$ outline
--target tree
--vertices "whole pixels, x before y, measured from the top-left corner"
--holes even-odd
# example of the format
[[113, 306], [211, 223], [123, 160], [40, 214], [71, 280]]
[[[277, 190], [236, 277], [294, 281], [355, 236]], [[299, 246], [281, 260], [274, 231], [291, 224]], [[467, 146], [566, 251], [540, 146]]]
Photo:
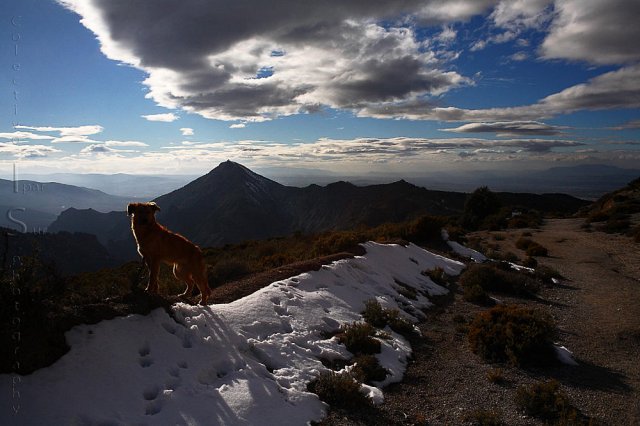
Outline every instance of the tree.
[[497, 195], [490, 190], [486, 185], [478, 188], [472, 193], [470, 194], [465, 203], [462, 219], [462, 225], [468, 229], [477, 229], [484, 219], [493, 214], [498, 213], [501, 207], [501, 203]]

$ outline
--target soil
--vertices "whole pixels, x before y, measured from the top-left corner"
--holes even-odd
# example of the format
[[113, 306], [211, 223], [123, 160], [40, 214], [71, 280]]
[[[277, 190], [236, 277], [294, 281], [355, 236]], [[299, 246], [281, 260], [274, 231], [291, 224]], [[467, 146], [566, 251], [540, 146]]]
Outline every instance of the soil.
[[[557, 379], [573, 405], [594, 424], [623, 425], [640, 425], [640, 246], [627, 236], [584, 231], [580, 227], [583, 219], [552, 219], [539, 230], [519, 230], [475, 233], [483, 240], [502, 252], [510, 251], [524, 259], [524, 252], [515, 248], [515, 242], [525, 232], [531, 232], [530, 238], [549, 249], [549, 257], [537, 257], [539, 264], [554, 268], [566, 278], [558, 285], [543, 289], [536, 300], [528, 300], [497, 296], [501, 302], [527, 305], [546, 310], [553, 316], [559, 329], [559, 344], [571, 350], [579, 365], [571, 366], [562, 364], [524, 369], [502, 364], [488, 364], [470, 351], [465, 332], [465, 324], [478, 312], [487, 309], [464, 301], [459, 291], [455, 290], [449, 301], [430, 311], [428, 319], [419, 325], [421, 336], [413, 339], [414, 354], [403, 381], [384, 389], [385, 401], [382, 405], [355, 411], [332, 410], [321, 425], [431, 425], [474, 424], [474, 414], [481, 410], [490, 410], [506, 425], [537, 425], [546, 423], [527, 416], [516, 407], [514, 400], [517, 387], [552, 378]], [[489, 380], [488, 373], [501, 378], [497, 384]]]

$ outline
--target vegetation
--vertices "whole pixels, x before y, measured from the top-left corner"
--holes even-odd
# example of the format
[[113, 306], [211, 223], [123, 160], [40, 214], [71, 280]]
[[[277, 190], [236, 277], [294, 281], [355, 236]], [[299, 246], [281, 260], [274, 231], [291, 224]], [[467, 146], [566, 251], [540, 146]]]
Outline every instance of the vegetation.
[[406, 336], [414, 332], [414, 326], [408, 321], [400, 316], [398, 309], [385, 309], [374, 299], [370, 299], [365, 302], [365, 309], [362, 314], [367, 324], [377, 328], [383, 328], [388, 325], [390, 328], [398, 333]]
[[320, 399], [333, 407], [342, 408], [355, 408], [370, 405], [370, 401], [365, 395], [360, 392], [360, 384], [350, 374], [345, 372], [337, 373], [333, 371], [321, 373], [316, 379], [309, 383], [308, 390], [318, 395]]
[[529, 257], [536, 256], [547, 256], [549, 251], [538, 243], [532, 240], [527, 238], [522, 237], [516, 241], [516, 247], [519, 249], [524, 250]]
[[494, 368], [496, 369], [491, 369], [487, 374], [487, 378], [489, 382], [496, 384], [501, 384], [505, 382], [505, 379], [503, 373], [504, 373], [502, 369], [500, 368]]
[[368, 323], [364, 322], [353, 322], [355, 323], [343, 325], [337, 337], [339, 342], [344, 344], [349, 351], [355, 355], [362, 354], [372, 354], [379, 353], [381, 349], [380, 341], [374, 337], [376, 333], [376, 329]]
[[472, 230], [478, 229], [484, 220], [491, 215], [498, 213], [501, 207], [501, 203], [496, 194], [490, 191], [488, 187], [484, 186], [478, 188], [472, 193], [468, 197], [465, 203], [462, 218], [462, 225], [466, 228]]
[[373, 355], [362, 355], [356, 356], [353, 360], [354, 365], [351, 371], [351, 375], [358, 381], [371, 385], [375, 382], [380, 382], [384, 380], [388, 374], [388, 372], [385, 368], [381, 367], [377, 358]]
[[551, 318], [548, 314], [529, 308], [512, 305], [499, 305], [477, 315], [469, 326], [468, 339], [473, 351], [489, 362], [506, 362], [518, 366], [534, 362], [547, 361], [553, 358], [552, 341], [556, 334], [555, 327]]
[[500, 264], [491, 263], [487, 264], [473, 264], [464, 271], [460, 277], [459, 282], [463, 289], [465, 300], [475, 303], [487, 303], [487, 292], [496, 292], [506, 294], [529, 297], [538, 291], [540, 286], [538, 282], [525, 272], [521, 272], [510, 269], [509, 267], [503, 268]]
[[465, 420], [477, 426], [501, 426], [505, 424], [501, 419], [501, 416], [499, 412], [495, 410], [477, 409], [465, 416]]
[[550, 421], [560, 424], [583, 424], [580, 418], [579, 412], [573, 407], [565, 393], [560, 388], [559, 384], [555, 379], [542, 382], [538, 382], [528, 386], [522, 386], [517, 390], [516, 397], [516, 404], [529, 415], [543, 420]]

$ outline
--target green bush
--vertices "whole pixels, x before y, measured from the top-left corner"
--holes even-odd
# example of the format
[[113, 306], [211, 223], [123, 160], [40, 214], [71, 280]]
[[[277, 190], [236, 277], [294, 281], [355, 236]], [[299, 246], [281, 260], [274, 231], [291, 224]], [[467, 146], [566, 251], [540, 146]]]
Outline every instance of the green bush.
[[534, 309], [512, 305], [499, 305], [477, 315], [469, 326], [468, 338], [473, 352], [479, 355], [489, 362], [508, 362], [516, 366], [530, 363], [536, 361], [548, 361], [555, 358], [552, 342], [556, 334], [555, 327], [550, 315]]
[[381, 349], [380, 341], [374, 338], [376, 330], [373, 326], [365, 322], [355, 322], [351, 324], [343, 325], [337, 337], [339, 342], [344, 344], [349, 351], [354, 354], [370, 354], [379, 353]]
[[462, 217], [462, 224], [465, 228], [473, 230], [477, 229], [486, 218], [499, 212], [502, 204], [496, 194], [490, 191], [488, 187], [484, 186], [478, 188], [468, 196], [466, 200]]
[[515, 401], [519, 408], [525, 411], [527, 414], [543, 420], [555, 420], [562, 424], [581, 424], [578, 411], [572, 406], [567, 396], [560, 388], [559, 384], [555, 379], [542, 382], [538, 382], [528, 386], [521, 386], [517, 391]]
[[333, 407], [342, 408], [356, 408], [369, 405], [371, 404], [370, 400], [360, 392], [360, 385], [349, 373], [338, 373], [332, 371], [321, 374], [314, 380], [309, 383], [308, 390], [318, 395], [320, 399]]

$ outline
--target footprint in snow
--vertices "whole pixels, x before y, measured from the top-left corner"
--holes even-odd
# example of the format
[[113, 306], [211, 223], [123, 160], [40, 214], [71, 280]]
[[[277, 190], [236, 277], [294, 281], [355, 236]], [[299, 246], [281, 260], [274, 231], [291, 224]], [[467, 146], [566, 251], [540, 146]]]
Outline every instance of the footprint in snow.
[[145, 411], [145, 415], [154, 415], [159, 413], [162, 409], [162, 402], [159, 400], [155, 400], [150, 402], [146, 405]]
[[140, 366], [144, 368], [150, 367], [153, 363], [153, 359], [150, 355], [151, 351], [148, 342], [144, 342], [146, 343], [138, 349], [138, 353], [140, 357], [138, 361]]
[[164, 323], [162, 323], [162, 327], [169, 333], [171, 334], [175, 334], [177, 329], [175, 324], [174, 324], [166, 322]]
[[143, 398], [148, 401], [152, 401], [156, 399], [160, 393], [160, 389], [157, 385], [153, 385], [148, 387], [143, 391]]

